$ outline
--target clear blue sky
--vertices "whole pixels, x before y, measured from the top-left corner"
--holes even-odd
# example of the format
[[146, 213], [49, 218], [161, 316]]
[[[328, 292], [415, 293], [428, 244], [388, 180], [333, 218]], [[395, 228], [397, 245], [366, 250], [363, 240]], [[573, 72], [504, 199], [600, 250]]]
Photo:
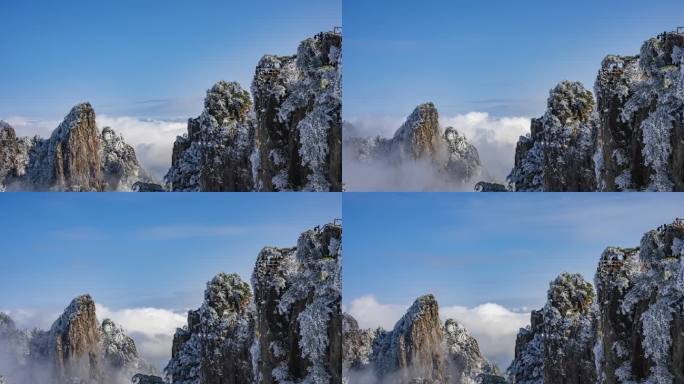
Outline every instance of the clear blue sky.
[[250, 87], [255, 65], [264, 53], [294, 55], [300, 41], [341, 23], [341, 0], [297, 0], [293, 1], [259, 0], [251, 1], [203, 0], [195, 1], [173, 0], [69, 1], [27, 0], [23, 1], [1, 1], [0, 6], [0, 82], [2, 89], [0, 100], [0, 118], [15, 115], [45, 118], [62, 118], [77, 102], [90, 101], [98, 112], [110, 114], [163, 117], [187, 117], [200, 111], [204, 92], [220, 79], [239, 81], [245, 87]]
[[543, 113], [549, 89], [563, 79], [582, 81], [591, 90], [601, 61], [606, 54], [637, 54], [643, 41], [664, 31], [684, 25], [684, 3], [680, 0], [605, 0], [600, 1], [580, 0], [563, 2], [542, 0], [511, 1], [507, 0], [470, 1], [432, 0], [399, 3], [389, 0], [344, 0], [343, 16], [345, 38], [344, 99], [344, 118], [351, 119], [366, 116], [407, 116], [418, 103], [432, 100], [443, 115], [482, 110], [497, 115], [535, 116]]
[[442, 305], [460, 305], [470, 307], [489, 302], [500, 304], [512, 309], [525, 307], [538, 309], [545, 301], [549, 282], [562, 271], [582, 273], [591, 282], [602, 251], [608, 246], [638, 246], [643, 233], [662, 224], [672, 222], [676, 216], [684, 217], [684, 194], [654, 194], [642, 193], [620, 194], [539, 194], [391, 193], [345, 193], [343, 197], [344, 235], [344, 303], [365, 295], [373, 295], [382, 303], [408, 305], [421, 294], [435, 293]]
[[7, 193], [0, 197], [0, 242], [2, 249], [0, 277], [0, 309], [32, 309], [59, 313], [77, 294], [90, 293], [99, 302], [113, 309], [125, 308], [152, 307], [180, 310], [201, 304], [205, 283], [219, 272], [236, 273], [249, 280], [259, 250], [268, 245], [287, 247], [294, 246], [301, 232], [341, 217], [341, 195], [336, 193], [220, 194], [55, 194]]

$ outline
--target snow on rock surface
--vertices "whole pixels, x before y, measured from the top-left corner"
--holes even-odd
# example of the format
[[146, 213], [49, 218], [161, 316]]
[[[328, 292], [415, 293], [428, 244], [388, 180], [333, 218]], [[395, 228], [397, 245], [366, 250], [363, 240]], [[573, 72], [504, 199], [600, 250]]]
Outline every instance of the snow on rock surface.
[[[542, 118], [533, 120], [531, 134], [520, 138], [516, 149], [515, 164], [508, 180], [517, 191], [684, 191], [684, 35], [676, 32], [666, 32], [645, 42], [638, 56], [607, 55], [601, 65], [594, 87], [596, 106], [592, 109], [587, 108], [594, 102], [588, 92], [561, 93], [559, 108], [555, 108], [552, 103], [559, 88], [582, 87], [577, 83], [563, 82], [552, 91], [547, 112]], [[583, 112], [569, 121], [557, 113], [568, 108]]]
[[593, 95], [577, 82], [562, 82], [551, 91], [548, 100], [547, 111], [541, 118], [531, 120], [531, 134], [521, 137], [516, 147], [514, 168], [508, 178], [517, 191], [590, 191], [595, 189], [595, 174], [593, 161], [595, 129], [592, 119], [592, 111], [594, 104]]
[[670, 383], [679, 384], [684, 383], [684, 281], [684, 223], [678, 219], [645, 234], [638, 248], [609, 247], [603, 252], [595, 275], [596, 297], [591, 286], [578, 275], [563, 274], [551, 283], [546, 306], [538, 311], [533, 311], [531, 327], [521, 329], [516, 342], [515, 358], [508, 371], [511, 383], [597, 383], [604, 384]]
[[13, 129], [6, 122], [0, 122], [0, 190], [20, 191], [24, 190], [47, 191], [129, 191], [136, 181], [153, 181], [140, 166], [132, 147], [124, 142], [123, 138], [107, 126], [100, 132], [95, 123], [95, 113], [89, 102], [75, 105], [47, 140], [36, 136], [32, 138], [17, 138]]
[[343, 327], [344, 349], [344, 373], [351, 383], [355, 377], [364, 377], [366, 381], [369, 375], [374, 375], [376, 382], [409, 383], [442, 383], [485, 384], [504, 383], [505, 379], [499, 375], [498, 369], [481, 355], [477, 341], [469, 334], [465, 328], [453, 319], [447, 319], [443, 325], [439, 318], [439, 307], [433, 295], [426, 295], [417, 299], [397, 323], [392, 331], [379, 330], [360, 330], [354, 318], [346, 314]]
[[188, 120], [188, 134], [178, 137], [174, 145], [171, 168], [164, 179], [172, 190], [185, 191], [341, 191], [341, 34], [325, 31], [302, 42], [295, 56], [283, 56], [265, 55], [257, 65], [251, 88], [253, 98], [236, 83], [219, 82], [207, 92], [204, 111], [198, 118]]
[[480, 174], [480, 160], [477, 148], [453, 127], [446, 127], [443, 131], [440, 126], [438, 112], [433, 103], [428, 102], [417, 106], [391, 139], [379, 137], [366, 138], [350, 137], [345, 139], [345, 152], [350, 160], [362, 164], [379, 164], [391, 167], [397, 167], [408, 162], [424, 162], [431, 165], [435, 172], [440, 174], [450, 182], [459, 183], [466, 183]]
[[136, 347], [132, 339], [126, 335], [125, 331], [110, 320], [104, 319], [100, 325], [95, 314], [95, 303], [89, 295], [83, 295], [74, 299], [48, 331], [34, 330], [29, 332], [17, 330], [9, 316], [0, 313], [0, 368], [9, 383], [31, 383], [64, 384], [80, 383], [95, 384], [117, 384], [128, 383], [133, 375], [138, 372], [151, 372], [151, 368], [139, 358]]
[[341, 226], [329, 224], [306, 232], [300, 236], [296, 247], [290, 248], [265, 247], [259, 254], [252, 277], [252, 289], [236, 275], [219, 274], [207, 284], [204, 302], [200, 309], [188, 312], [188, 326], [177, 330], [174, 337], [172, 358], [166, 369], [167, 376], [175, 383], [195, 384], [228, 383], [341, 383], [342, 329], [341, 298]]
[[592, 286], [579, 275], [563, 273], [551, 283], [547, 297], [547, 304], [540, 310], [531, 312], [531, 326], [521, 329], [516, 340], [515, 358], [508, 370], [509, 379], [511, 383], [531, 384], [536, 383], [596, 383], [596, 375], [594, 363], [595, 315], [591, 310], [595, 294]]

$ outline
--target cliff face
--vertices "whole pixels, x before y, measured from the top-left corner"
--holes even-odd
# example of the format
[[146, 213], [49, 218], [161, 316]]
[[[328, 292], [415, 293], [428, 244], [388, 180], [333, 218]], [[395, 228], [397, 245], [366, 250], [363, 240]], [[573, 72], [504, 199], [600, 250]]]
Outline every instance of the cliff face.
[[684, 46], [684, 34], [668, 32], [644, 42], [638, 56], [608, 56], [603, 60], [594, 87], [596, 102], [594, 109], [592, 96], [577, 83], [562, 82], [552, 91], [547, 111], [543, 118], [532, 120], [531, 134], [520, 138], [516, 150], [514, 167], [508, 180], [517, 191], [684, 191]]
[[368, 138], [350, 137], [345, 139], [345, 153], [350, 157], [348, 161], [363, 164], [377, 164], [391, 169], [418, 162], [428, 165], [448, 182], [459, 183], [465, 183], [479, 175], [481, 165], [477, 148], [453, 127], [446, 127], [443, 131], [440, 126], [438, 111], [432, 103], [418, 105], [391, 139], [379, 137]]
[[118, 384], [129, 382], [134, 373], [151, 370], [139, 357], [133, 340], [127, 336], [124, 330], [107, 318], [100, 324], [97, 320], [95, 312], [95, 304], [90, 296], [84, 295], [74, 299], [48, 331], [35, 330], [31, 332], [17, 330], [8, 315], [0, 314], [0, 367], [10, 383], [34, 383], [63, 384], [89, 383]]
[[90, 104], [84, 103], [75, 106], [48, 139], [34, 138], [17, 138], [12, 128], [5, 122], [0, 122], [0, 190], [73, 191], [107, 191], [130, 190], [136, 181], [152, 181], [139, 164], [133, 148], [124, 142], [123, 138], [107, 126], [100, 133], [95, 124], [95, 113]]
[[[463, 326], [449, 318], [443, 325], [439, 318], [439, 307], [433, 295], [427, 295], [417, 299], [402, 318], [396, 324], [392, 331], [376, 330], [361, 330], [351, 315], [345, 315], [344, 332], [344, 369], [351, 382], [357, 377], [363, 377], [364, 382], [401, 383], [457, 383], [470, 384], [501, 383], [506, 381], [499, 374], [497, 368], [491, 364], [481, 355], [477, 341], [471, 336]], [[374, 379], [367, 381], [370, 374]]]
[[595, 134], [595, 129], [592, 114], [594, 103], [592, 95], [580, 83], [562, 82], [550, 92], [546, 114], [538, 119], [533, 119], [531, 125], [531, 134], [520, 138], [516, 147], [514, 168], [508, 178], [517, 191], [593, 191], [596, 185], [593, 159]]
[[178, 330], [174, 337], [172, 358], [165, 371], [174, 383], [198, 384], [257, 383], [341, 383], [342, 327], [341, 302], [341, 226], [331, 224], [305, 232], [300, 236], [296, 248], [264, 248], [259, 255], [252, 277], [253, 295], [249, 286], [236, 275], [220, 274], [208, 284], [204, 303], [200, 309], [188, 312], [188, 326]]
[[188, 323], [186, 328], [178, 329], [173, 339], [172, 358], [166, 368], [166, 373], [174, 383], [201, 383], [212, 384], [247, 383], [252, 381], [252, 369], [250, 352], [254, 331], [254, 323], [252, 303], [252, 295], [249, 285], [241, 280], [237, 275], [228, 275], [221, 273], [208, 282], [204, 297], [204, 302], [200, 308], [188, 313]]
[[684, 35], [672, 32], [648, 40], [642, 45], [639, 57], [608, 56], [604, 60], [594, 88], [598, 99], [599, 139], [600, 149], [597, 154], [598, 186], [600, 190], [654, 190], [659, 191], [684, 190], [684, 95]]
[[635, 382], [661, 382], [684, 383], [684, 369], [682, 365], [684, 358], [684, 311], [681, 304], [684, 299], [684, 270], [682, 261], [684, 254], [684, 227], [680, 220], [644, 234], [639, 249], [608, 248], [604, 253], [596, 276], [599, 304], [599, 329], [601, 337], [597, 341], [597, 349], [601, 352], [597, 360], [600, 370], [600, 378], [604, 383]]
[[595, 277], [597, 296], [595, 303], [591, 286], [577, 275], [563, 274], [550, 285], [547, 306], [532, 313], [532, 325], [520, 331], [516, 344], [515, 358], [508, 371], [512, 383], [684, 383], [684, 370], [681, 365], [684, 360], [684, 310], [681, 305], [684, 300], [684, 224], [678, 219], [672, 224], [663, 226], [644, 235], [639, 248], [607, 248], [602, 255]]
[[324, 32], [302, 42], [295, 56], [264, 56], [257, 65], [251, 89], [253, 98], [236, 83], [219, 82], [207, 92], [204, 111], [198, 118], [188, 120], [188, 134], [176, 139], [172, 159], [172, 166], [165, 178], [172, 190], [189, 191], [281, 191], [294, 190], [317, 191], [341, 191], [341, 49], [342, 39], [340, 33]]
[[509, 378], [512, 383], [596, 383], [593, 348], [595, 337], [595, 314], [590, 310], [595, 296], [592, 286], [579, 275], [574, 274], [561, 274], [550, 285], [546, 307], [531, 313], [531, 325], [521, 330], [517, 337], [514, 360], [508, 370]]
[[378, 376], [381, 377], [398, 372], [396, 379], [400, 382], [408, 382], [415, 378], [420, 378], [428, 383], [445, 381], [446, 375], [446, 367], [444, 353], [442, 346], [443, 334], [439, 314], [438, 304], [431, 294], [417, 299], [402, 318], [397, 323], [391, 332], [383, 333], [378, 336], [378, 347], [374, 350], [373, 359]]

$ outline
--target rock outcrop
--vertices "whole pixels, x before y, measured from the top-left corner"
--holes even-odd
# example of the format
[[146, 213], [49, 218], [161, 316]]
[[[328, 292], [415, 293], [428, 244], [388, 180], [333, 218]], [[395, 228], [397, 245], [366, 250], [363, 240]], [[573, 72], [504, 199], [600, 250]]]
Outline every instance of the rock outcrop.
[[531, 313], [531, 325], [520, 331], [516, 339], [515, 358], [508, 370], [509, 378], [512, 383], [530, 384], [535, 383], [595, 383], [597, 378], [593, 349], [596, 336], [596, 324], [595, 313], [590, 310], [595, 297], [593, 287], [579, 275], [563, 273], [550, 284], [545, 308]]
[[219, 82], [207, 92], [204, 109], [200, 117], [188, 121], [188, 133], [177, 138], [173, 148], [172, 165], [165, 178], [170, 189], [177, 191], [341, 191], [341, 34], [325, 31], [302, 42], [295, 56], [280, 56], [266, 55], [258, 63], [251, 88], [252, 96], [237, 83]]
[[127, 336], [124, 330], [107, 318], [100, 324], [95, 315], [95, 303], [89, 295], [83, 295], [74, 299], [48, 331], [35, 330], [31, 332], [17, 330], [8, 315], [0, 314], [0, 367], [10, 383], [80, 384], [85, 383], [119, 384], [129, 382], [136, 372], [148, 372], [152, 370], [139, 356], [135, 344], [131, 338]]
[[591, 94], [578, 83], [562, 82], [551, 93], [547, 112], [542, 118], [533, 120], [531, 134], [521, 137], [516, 148], [515, 165], [508, 179], [514, 189], [520, 191], [684, 191], [684, 65], [684, 34], [668, 31], [645, 42], [638, 56], [607, 56], [603, 61], [594, 86], [596, 105]]
[[89, 103], [83, 103], [75, 106], [47, 140], [37, 137], [31, 138], [17, 138], [13, 129], [6, 122], [0, 122], [0, 190], [59, 191], [128, 191], [136, 181], [152, 181], [151, 177], [140, 167], [133, 148], [110, 128], [106, 126], [100, 133], [95, 122], [95, 112]]
[[439, 317], [439, 307], [433, 295], [426, 295], [417, 299], [402, 318], [396, 324], [392, 331], [378, 330], [361, 330], [351, 315], [345, 315], [344, 332], [344, 363], [345, 375], [353, 381], [356, 376], [363, 377], [366, 383], [370, 374], [374, 376], [373, 381], [387, 383], [457, 383], [470, 384], [501, 383], [505, 379], [500, 376], [496, 367], [488, 362], [481, 354], [477, 342], [462, 325], [449, 318], [443, 325]]
[[445, 182], [459, 184], [465, 183], [479, 175], [481, 165], [477, 149], [461, 134], [454, 127], [446, 127], [443, 131], [440, 126], [438, 111], [432, 103], [426, 103], [417, 106], [400, 128], [395, 132], [394, 136], [390, 139], [380, 137], [364, 138], [353, 137], [345, 138], [344, 148], [346, 161], [369, 165], [377, 164], [386, 167], [400, 167], [404, 164], [419, 163], [427, 165]]
[[521, 137], [516, 146], [514, 168], [508, 178], [517, 191], [594, 191], [596, 184], [593, 157], [594, 152], [595, 130], [592, 114], [594, 103], [592, 94], [579, 83], [562, 82], [551, 91], [548, 100], [547, 111], [542, 118], [531, 120], [531, 134]]
[[684, 383], [684, 307], [684, 223], [680, 219], [644, 234], [639, 248], [625, 248], [609, 247], [603, 252], [595, 277], [596, 299], [591, 285], [577, 275], [563, 274], [551, 284], [546, 307], [531, 314], [532, 325], [520, 331], [516, 343], [515, 358], [508, 372], [511, 383]]
[[341, 227], [333, 223], [306, 232], [300, 236], [296, 247], [290, 248], [265, 247], [260, 253], [251, 279], [253, 290], [236, 275], [220, 274], [207, 284], [204, 303], [200, 309], [188, 312], [188, 326], [177, 331], [174, 337], [172, 358], [166, 369], [167, 375], [176, 383], [196, 384], [259, 383], [342, 383], [342, 377], [341, 250]]
[[639, 248], [635, 249], [610, 247], [604, 252], [595, 279], [598, 295], [599, 338], [597, 342], [599, 378], [604, 383], [637, 382], [684, 383], [684, 310], [682, 306], [684, 299], [684, 224], [678, 220], [672, 224], [663, 226], [644, 235]]

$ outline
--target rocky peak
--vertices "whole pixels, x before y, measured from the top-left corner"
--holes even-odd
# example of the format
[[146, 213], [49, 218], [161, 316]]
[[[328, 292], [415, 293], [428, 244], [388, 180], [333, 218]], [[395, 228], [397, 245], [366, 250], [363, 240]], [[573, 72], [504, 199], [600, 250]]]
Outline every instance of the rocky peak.
[[250, 305], [252, 296], [249, 285], [236, 274], [220, 273], [207, 283], [202, 306], [198, 309], [188, 312], [188, 325], [176, 331], [173, 341], [172, 357], [164, 371], [176, 383], [233, 384], [252, 381], [252, 367], [249, 349], [253, 339], [253, 319]]
[[256, 382], [264, 383], [341, 382], [341, 277], [341, 226], [330, 224], [302, 233], [295, 248], [282, 248], [266, 247], [259, 254], [252, 277], [253, 295], [248, 284], [235, 275], [219, 274], [207, 284], [204, 303], [199, 309], [188, 312], [188, 325], [176, 331], [173, 343], [172, 358], [165, 370], [174, 383], [233, 384]]
[[130, 381], [131, 376], [137, 372], [146, 372], [153, 370], [139, 358], [134, 342], [121, 327], [106, 318], [101, 324], [96, 320], [94, 300], [88, 295], [83, 295], [74, 299], [54, 323], [49, 331], [34, 330], [30, 332], [16, 329], [8, 316], [0, 314], [0, 320], [5, 326], [0, 325], [0, 370], [6, 375], [9, 383], [39, 383], [62, 384], [87, 383], [117, 384]]
[[207, 92], [204, 102], [204, 107], [207, 113], [213, 117], [219, 125], [225, 125], [226, 120], [243, 121], [247, 119], [252, 106], [252, 102], [248, 91], [243, 89], [237, 82], [233, 82], [219, 81], [211, 88]]
[[584, 279], [581, 275], [577, 274], [561, 273], [551, 284], [547, 295], [548, 303], [553, 307], [558, 310], [562, 317], [568, 316], [573, 314], [584, 315], [588, 314], [594, 299], [594, 291], [592, 285]]
[[66, 190], [103, 190], [103, 180], [99, 154], [100, 139], [95, 120], [95, 113], [90, 103], [82, 103], [73, 107], [69, 113], [58, 127], [52, 133], [47, 145], [47, 156], [46, 161], [50, 178], [46, 180], [49, 185], [55, 184], [58, 188]]
[[382, 337], [379, 348], [375, 351], [373, 359], [377, 373], [381, 377], [393, 374], [397, 375], [403, 383], [408, 383], [411, 379], [419, 378], [428, 382], [443, 382], [446, 377], [446, 367], [442, 345], [443, 336], [441, 323], [439, 317], [439, 307], [433, 295], [425, 295], [415, 300], [407, 312], [396, 324], [393, 330]]
[[82, 103], [74, 106], [48, 139], [34, 138], [16, 138], [15, 131], [4, 122], [0, 128], [0, 190], [75, 191], [130, 191], [134, 183], [139, 180], [151, 182], [152, 178], [141, 168], [137, 160], [134, 149], [110, 128], [106, 126], [100, 134], [95, 124], [95, 113], [90, 103]]
[[592, 118], [594, 103], [592, 94], [579, 83], [563, 81], [550, 91], [546, 113], [540, 118], [531, 120], [531, 134], [520, 137], [516, 147], [514, 167], [508, 179], [516, 191], [593, 191], [596, 187], [594, 162], [593, 157], [595, 145], [596, 130]]
[[393, 144], [399, 149], [401, 156], [409, 156], [413, 159], [419, 159], [425, 157], [429, 157], [437, 152], [438, 143], [441, 133], [439, 126], [439, 115], [433, 103], [429, 102], [417, 106], [404, 123], [395, 133], [393, 140]]
[[447, 319], [443, 327], [444, 341], [444, 347], [448, 361], [448, 372], [449, 382], [454, 382], [468, 384], [478, 384], [497, 383], [503, 380], [496, 366], [488, 362], [481, 354], [477, 340], [471, 336], [465, 327], [452, 319]]
[[294, 382], [340, 382], [342, 373], [341, 256], [341, 225], [328, 224], [303, 233], [299, 238], [296, 248], [264, 248], [258, 258], [252, 277], [256, 306], [256, 332], [259, 336], [253, 349], [258, 352], [258, 358], [254, 363], [257, 377], [265, 383]]
[[586, 122], [590, 120], [594, 105], [594, 101], [592, 93], [584, 88], [582, 84], [578, 82], [563, 81], [550, 91], [550, 95], [547, 101], [548, 112], [555, 117], [565, 126], [574, 121], [581, 122]]
[[550, 283], [547, 304], [541, 309], [531, 313], [531, 325], [520, 330], [516, 340], [514, 360], [508, 370], [509, 380], [513, 383], [522, 383], [529, 384], [542, 382], [565, 383], [596, 383], [596, 369], [594, 365], [594, 342], [596, 335], [595, 315], [590, 310], [594, 295], [592, 286], [579, 275], [563, 273]]
[[479, 174], [481, 165], [478, 150], [473, 144], [469, 143], [465, 136], [461, 134], [453, 127], [447, 127], [444, 132], [443, 139], [446, 143], [446, 147], [448, 156], [448, 160], [446, 166], [447, 173], [457, 180], [469, 180]]
[[104, 361], [112, 367], [119, 368], [138, 366], [139, 362], [139, 358], [136, 346], [132, 338], [127, 335], [124, 329], [109, 319], [104, 319], [100, 325], [101, 343]]
[[165, 178], [171, 189], [185, 191], [275, 191], [300, 190], [317, 191], [341, 191], [341, 35], [330, 32], [319, 34], [301, 43], [296, 56], [263, 55], [257, 66], [251, 87], [253, 103], [248, 92], [233, 82], [218, 82], [207, 93], [204, 111], [199, 117], [188, 121], [188, 134], [177, 137], [173, 151], [172, 166]]
[[608, 384], [621, 381], [648, 382], [684, 382], [684, 371], [680, 363], [684, 355], [684, 312], [680, 304], [684, 299], [682, 257], [682, 245], [684, 241], [684, 226], [679, 219], [671, 224], [664, 225], [647, 233], [642, 237], [640, 247], [635, 249], [609, 248], [604, 252], [595, 278], [598, 290], [599, 337], [597, 341], [597, 348], [600, 353], [596, 361], [601, 375]]
[[343, 326], [344, 334], [344, 364], [345, 374], [351, 383], [357, 376], [368, 380], [369, 375], [374, 374], [377, 382], [420, 383], [446, 383], [483, 384], [504, 382], [497, 369], [482, 356], [477, 342], [462, 325], [450, 318], [443, 325], [439, 318], [439, 306], [433, 295], [425, 295], [416, 300], [394, 327], [392, 331], [359, 329], [355, 319], [350, 315], [345, 315]]
[[684, 190], [684, 69], [684, 35], [674, 32], [666, 32], [644, 42], [638, 56], [607, 55], [603, 60], [594, 85], [596, 103], [595, 107], [590, 93], [577, 83], [563, 82], [550, 93], [547, 112], [542, 118], [532, 120], [531, 135], [521, 137], [516, 148], [515, 165], [508, 179], [516, 190], [523, 191], [677, 191]]
[[433, 103], [429, 102], [417, 106], [402, 125], [395, 133], [391, 139], [376, 137], [365, 138], [353, 137], [345, 138], [345, 161], [359, 163], [358, 165], [378, 164], [390, 168], [399, 168], [405, 164], [419, 162], [429, 167], [433, 167], [435, 175], [439, 175], [440, 181], [444, 180], [457, 186], [469, 181], [480, 173], [481, 165], [478, 149], [468, 141], [466, 137], [453, 127], [446, 127], [443, 132], [439, 124], [439, 114]]
[[354, 317], [344, 312], [342, 326], [343, 348], [343, 367], [346, 376], [350, 370], [362, 370], [369, 366], [371, 355], [373, 352], [373, 344], [376, 337], [376, 332], [372, 330], [363, 330], [359, 328], [358, 323]]

